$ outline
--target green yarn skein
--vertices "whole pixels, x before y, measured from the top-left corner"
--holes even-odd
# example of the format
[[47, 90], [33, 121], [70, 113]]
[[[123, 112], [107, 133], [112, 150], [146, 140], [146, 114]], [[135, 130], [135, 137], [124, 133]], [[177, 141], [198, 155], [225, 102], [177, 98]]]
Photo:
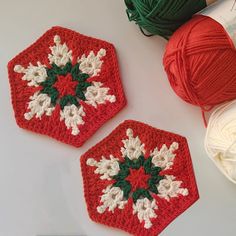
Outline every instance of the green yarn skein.
[[124, 0], [127, 7], [126, 11], [130, 21], [135, 21], [139, 26], [142, 32], [146, 35], [143, 31], [143, 28], [152, 35], [159, 35], [167, 39], [174, 33], [174, 31], [187, 21], [197, 12], [201, 10], [206, 7], [206, 0]]

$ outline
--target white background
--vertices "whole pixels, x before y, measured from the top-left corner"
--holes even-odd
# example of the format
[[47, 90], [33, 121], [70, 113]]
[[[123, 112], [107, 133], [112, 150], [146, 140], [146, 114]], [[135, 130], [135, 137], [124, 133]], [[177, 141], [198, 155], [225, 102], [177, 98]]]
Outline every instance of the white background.
[[[82, 153], [106, 136], [121, 122], [125, 119], [135, 119], [148, 123], [153, 126], [175, 132], [187, 137], [190, 148], [201, 199], [167, 227], [161, 236], [234, 236], [236, 228], [236, 188], [216, 168], [206, 155], [203, 146], [205, 130], [199, 109], [183, 102], [174, 93], [170, 87], [162, 65], [162, 58], [166, 41], [158, 37], [147, 38], [142, 35], [137, 27], [127, 19], [123, 0], [42, 0], [38, 1], [28, 0], [15, 1], [11, 0], [0, 0], [0, 110], [0, 236], [33, 236], [42, 234], [49, 235], [74, 235], [81, 234], [89, 236], [121, 236], [127, 234], [119, 230], [114, 229], [92, 222], [88, 216], [84, 199], [81, 173], [79, 159]], [[89, 139], [83, 147], [78, 149], [58, 142], [48, 137], [35, 134], [18, 128], [15, 122], [11, 104], [7, 70], [7, 62], [18, 53], [32, 43], [54, 24], [70, 28], [76, 31], [112, 42], [116, 47], [119, 59], [122, 79], [128, 101], [128, 105], [121, 112], [99, 129], [93, 137]]]

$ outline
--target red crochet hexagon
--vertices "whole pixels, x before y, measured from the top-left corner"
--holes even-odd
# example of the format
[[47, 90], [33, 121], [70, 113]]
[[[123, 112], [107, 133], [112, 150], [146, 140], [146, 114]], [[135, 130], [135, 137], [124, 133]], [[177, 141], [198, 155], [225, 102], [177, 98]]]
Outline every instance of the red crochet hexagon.
[[[193, 169], [189, 150], [186, 138], [176, 134], [154, 128], [141, 122], [131, 120], [127, 120], [120, 124], [113, 132], [100, 142], [85, 153], [81, 158], [81, 166], [83, 178], [84, 192], [88, 212], [91, 219], [96, 222], [109, 226], [121, 229], [128, 232], [133, 235], [142, 236], [151, 236], [158, 235], [162, 230], [196, 201], [198, 200], [199, 196]], [[166, 144], [168, 148], [173, 142], [178, 142], [179, 147], [175, 152], [176, 155], [171, 169], [161, 171], [159, 175], [174, 175], [176, 179], [182, 181], [181, 188], [188, 188], [188, 195], [186, 196], [178, 195], [178, 197], [171, 198], [170, 201], [164, 199], [153, 193], [151, 194], [157, 203], [158, 207], [155, 211], [157, 218], [151, 218], [152, 226], [148, 229], [144, 229], [144, 222], [140, 222], [136, 214], [133, 214], [133, 207], [134, 200], [129, 197], [124, 209], [115, 208], [114, 212], [109, 211], [106, 209], [104, 213], [98, 213], [97, 207], [102, 205], [101, 197], [103, 194], [103, 190], [109, 185], [113, 186], [115, 182], [113, 178], [110, 180], [100, 178], [102, 174], [94, 173], [97, 167], [88, 165], [88, 159], [92, 158], [98, 162], [104, 156], [107, 160], [111, 154], [121, 162], [125, 161], [120, 150], [123, 145], [122, 140], [127, 138], [126, 132], [128, 128], [133, 130], [134, 137], [139, 136], [141, 142], [145, 144], [146, 153], [144, 157], [147, 159], [151, 152], [156, 146], [160, 149], [163, 144]]]
[[[17, 124], [22, 128], [38, 133], [47, 135], [65, 143], [73, 145], [77, 147], [81, 146], [88, 138], [96, 132], [96, 130], [117, 113], [125, 106], [126, 102], [125, 96], [123, 90], [119, 72], [118, 63], [114, 46], [108, 42], [83, 35], [74, 31], [60, 27], [54, 27], [49, 30], [34, 43], [29, 47], [23, 51], [8, 63], [8, 69], [11, 91], [11, 95], [13, 107]], [[25, 74], [13, 71], [16, 65], [22, 66], [26, 69], [30, 62], [36, 67], [38, 61], [49, 69], [53, 67], [52, 66], [49, 61], [48, 56], [51, 52], [49, 48], [55, 45], [54, 38], [58, 34], [61, 40], [61, 44], [66, 43], [68, 50], [72, 50], [72, 57], [71, 62], [74, 66], [77, 62], [77, 57], [81, 58], [84, 53], [86, 57], [92, 50], [96, 55], [101, 48], [106, 49], [106, 55], [101, 58], [103, 62], [100, 73], [87, 80], [91, 82], [94, 81], [103, 83], [103, 87], [109, 88], [108, 95], [114, 95], [116, 99], [115, 103], [107, 101], [103, 104], [99, 104], [97, 108], [88, 104], [81, 100], [79, 102], [80, 106], [82, 103], [86, 115], [83, 117], [84, 125], [78, 124], [79, 131], [79, 135], [72, 135], [71, 127], [67, 128], [64, 120], [60, 120], [60, 110], [62, 109], [59, 104], [56, 104], [51, 116], [42, 115], [40, 119], [35, 117], [35, 116], [29, 120], [24, 118], [24, 114], [29, 111], [28, 105], [30, 101], [30, 97], [36, 92], [43, 89], [40, 84], [38, 87], [26, 85], [30, 82], [22, 79]], [[64, 91], [71, 91], [68, 88]]]

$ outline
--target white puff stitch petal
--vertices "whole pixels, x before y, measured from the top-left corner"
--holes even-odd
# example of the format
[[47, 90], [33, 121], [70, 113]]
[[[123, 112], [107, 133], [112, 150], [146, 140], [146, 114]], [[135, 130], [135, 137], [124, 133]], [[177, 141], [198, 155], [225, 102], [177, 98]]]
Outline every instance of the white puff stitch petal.
[[65, 44], [61, 44], [61, 39], [59, 35], [55, 35], [54, 37], [54, 41], [55, 45], [50, 47], [51, 52], [52, 53], [48, 55], [48, 57], [50, 64], [54, 64], [53, 63], [60, 67], [63, 66], [65, 66], [68, 62], [72, 60], [72, 51], [68, 49], [67, 45], [64, 43]]
[[107, 188], [102, 191], [104, 193], [102, 194], [100, 202], [103, 204], [97, 207], [98, 214], [99, 213], [101, 214], [104, 213], [107, 208], [109, 210], [107, 211], [115, 212], [113, 211], [117, 208], [122, 210], [127, 202], [128, 201], [124, 200], [123, 192], [119, 187], [115, 187], [107, 186]]
[[73, 104], [72, 105], [68, 105], [63, 108], [63, 111], [60, 112], [60, 118], [61, 122], [63, 119], [65, 122], [65, 124], [68, 129], [72, 128], [72, 130], [71, 134], [73, 135], [77, 135], [79, 134], [79, 130], [78, 125], [83, 125], [84, 123], [83, 118], [81, 117], [85, 116], [85, 113], [82, 106], [79, 107], [79, 108]]
[[28, 81], [28, 86], [33, 86], [38, 87], [40, 83], [44, 82], [47, 78], [47, 73], [45, 65], [43, 65], [39, 62], [37, 62], [37, 66], [35, 66], [31, 63], [30, 62], [27, 68], [25, 68], [20, 65], [15, 65], [14, 70], [15, 72], [20, 73], [24, 73], [24, 75], [22, 78], [22, 80]]
[[100, 82], [92, 82], [92, 86], [88, 87], [86, 92], [85, 95], [86, 99], [86, 103], [93, 106], [93, 107], [97, 108], [97, 106], [101, 104], [105, 104], [106, 101], [110, 101], [108, 102], [113, 103], [116, 101], [116, 97], [114, 95], [110, 95], [108, 94], [109, 90], [110, 89], [106, 87], [102, 87], [103, 84]]
[[90, 166], [94, 166], [97, 167], [94, 173], [102, 175], [100, 177], [100, 179], [104, 179], [111, 180], [113, 176], [117, 175], [120, 169], [119, 166], [119, 162], [118, 164], [119, 159], [114, 157], [113, 155], [110, 155], [110, 159], [106, 159], [103, 155], [102, 158], [100, 161], [96, 161], [95, 159], [91, 158], [88, 159], [86, 163]]
[[30, 100], [31, 100], [28, 104], [28, 108], [26, 109], [30, 110], [24, 114], [25, 119], [27, 120], [31, 120], [34, 116], [37, 118], [41, 119], [42, 115], [46, 114], [47, 116], [51, 116], [52, 112], [53, 112], [54, 108], [51, 104], [51, 98], [46, 94], [41, 94], [38, 92], [37, 92], [32, 95], [34, 96], [30, 96]]
[[96, 56], [92, 50], [86, 58], [85, 54], [82, 55], [81, 58], [78, 58], [78, 62], [80, 63], [79, 69], [84, 73], [89, 74], [91, 77], [96, 76], [100, 73], [102, 64], [104, 62], [100, 59], [106, 55], [106, 50], [102, 48], [98, 52]]
[[134, 204], [133, 205], [133, 214], [137, 214], [138, 218], [140, 222], [145, 221], [144, 228], [148, 229], [151, 228], [152, 224], [151, 220], [150, 219], [155, 218], [157, 217], [157, 213], [156, 215], [155, 211], [157, 208], [158, 210], [158, 206], [156, 204], [156, 203], [155, 199], [154, 199], [150, 201], [149, 199], [146, 198], [142, 199], [138, 199], [136, 203]]
[[174, 142], [170, 145], [169, 150], [166, 145], [167, 144], [163, 144], [160, 150], [156, 147], [152, 153], [151, 151], [152, 161], [152, 162], [155, 166], [163, 168], [164, 170], [169, 169], [171, 168], [174, 162], [175, 157], [176, 155], [174, 152], [178, 149], [179, 145], [177, 142]]
[[121, 149], [122, 156], [125, 157], [127, 156], [130, 160], [138, 159], [140, 155], [145, 154], [144, 144], [142, 144], [138, 136], [134, 137], [133, 136], [133, 130], [131, 129], [127, 129], [126, 133], [128, 137], [128, 139], [122, 140], [122, 141], [124, 145]]
[[160, 181], [157, 187], [159, 193], [158, 196], [167, 200], [168, 202], [170, 199], [171, 198], [178, 197], [178, 195], [187, 196], [188, 194], [189, 193], [187, 188], [181, 188], [182, 181], [176, 181], [174, 176], [170, 175], [166, 175], [164, 179]]

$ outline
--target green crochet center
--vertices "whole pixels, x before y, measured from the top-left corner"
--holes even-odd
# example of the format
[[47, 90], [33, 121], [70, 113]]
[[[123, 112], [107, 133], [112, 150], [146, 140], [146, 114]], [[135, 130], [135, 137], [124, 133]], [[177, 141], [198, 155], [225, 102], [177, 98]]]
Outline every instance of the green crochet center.
[[44, 88], [39, 92], [42, 93], [47, 94], [51, 99], [52, 104], [55, 106], [57, 102], [59, 97], [59, 93], [57, 89], [53, 86], [57, 81], [58, 80], [57, 76], [60, 75], [66, 75], [69, 73], [71, 74], [74, 81], [78, 81], [78, 85], [76, 87], [76, 96], [70, 95], [66, 95], [59, 99], [59, 103], [62, 110], [66, 105], [71, 104], [69, 105], [75, 104], [78, 108], [80, 105], [77, 99], [85, 101], [86, 99], [84, 93], [89, 86], [91, 86], [91, 83], [86, 80], [90, 77], [87, 73], [82, 73], [79, 68], [79, 63], [74, 64], [73, 66], [71, 62], [69, 62], [63, 67], [58, 67], [55, 63], [54, 65], [53, 63], [51, 68], [46, 68], [47, 74], [47, 80], [39, 84]]
[[[118, 174], [114, 176], [113, 175], [113, 179], [117, 181], [112, 186], [121, 188], [124, 194], [124, 199], [128, 199], [131, 195], [135, 204], [136, 202], [139, 198], [144, 197], [149, 198], [147, 199], [152, 200], [153, 198], [150, 193], [151, 192], [158, 194], [158, 191], [156, 185], [165, 177], [160, 175], [159, 174], [162, 169], [160, 167], [156, 167], [152, 165], [152, 157], [150, 157], [146, 159], [141, 154], [138, 159], [135, 160], [131, 160], [127, 157], [124, 158], [125, 162], [119, 162], [119, 166], [120, 170]], [[137, 171], [140, 167], [144, 167], [145, 173], [150, 175], [150, 177], [148, 181], [148, 189], [140, 188], [133, 192], [131, 192], [132, 187], [129, 181], [125, 180], [129, 175], [130, 173], [130, 169], [137, 169]]]

